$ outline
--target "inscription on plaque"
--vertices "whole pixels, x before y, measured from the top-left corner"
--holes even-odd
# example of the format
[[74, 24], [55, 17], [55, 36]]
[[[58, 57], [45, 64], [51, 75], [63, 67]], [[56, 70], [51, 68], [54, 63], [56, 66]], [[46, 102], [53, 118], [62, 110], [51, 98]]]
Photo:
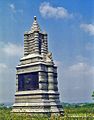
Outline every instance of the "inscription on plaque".
[[39, 86], [38, 82], [39, 84], [38, 79], [38, 72], [31, 72], [33, 73], [19, 74], [18, 77], [18, 91], [22, 91], [31, 90], [35, 90], [39, 88]]

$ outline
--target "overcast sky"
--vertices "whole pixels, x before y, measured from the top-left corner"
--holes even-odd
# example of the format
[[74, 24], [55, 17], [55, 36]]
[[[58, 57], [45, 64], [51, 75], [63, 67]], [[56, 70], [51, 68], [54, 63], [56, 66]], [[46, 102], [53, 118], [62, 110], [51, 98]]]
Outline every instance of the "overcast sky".
[[92, 0], [33, 0], [35, 1], [27, 0], [0, 0], [0, 102], [14, 102], [15, 86], [16, 84], [15, 79], [16, 81], [15, 76], [16, 72], [15, 67], [18, 65], [20, 57], [23, 56], [23, 40], [24, 32], [30, 30], [33, 20], [33, 16], [37, 15], [38, 22], [42, 31], [47, 31], [48, 35], [49, 50], [53, 53], [53, 57], [55, 62], [58, 67], [58, 83], [61, 101], [66, 102], [92, 102], [92, 98], [91, 96], [94, 89], [94, 1]]

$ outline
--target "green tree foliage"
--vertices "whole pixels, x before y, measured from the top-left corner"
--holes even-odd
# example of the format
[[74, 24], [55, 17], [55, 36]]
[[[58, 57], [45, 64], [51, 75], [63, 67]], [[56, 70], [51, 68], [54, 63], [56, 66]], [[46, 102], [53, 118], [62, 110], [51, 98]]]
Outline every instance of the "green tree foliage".
[[94, 90], [92, 96], [93, 98], [94, 100]]

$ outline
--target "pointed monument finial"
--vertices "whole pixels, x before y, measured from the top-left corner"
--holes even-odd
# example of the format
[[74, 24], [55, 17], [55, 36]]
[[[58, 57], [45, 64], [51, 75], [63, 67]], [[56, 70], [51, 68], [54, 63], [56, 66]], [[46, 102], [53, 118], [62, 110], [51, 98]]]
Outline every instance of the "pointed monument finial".
[[33, 24], [31, 28], [31, 32], [38, 31], [40, 31], [40, 28], [37, 22], [37, 18], [38, 17], [34, 16], [34, 20]]
[[38, 19], [36, 18], [38, 17], [34, 16], [34, 20]]

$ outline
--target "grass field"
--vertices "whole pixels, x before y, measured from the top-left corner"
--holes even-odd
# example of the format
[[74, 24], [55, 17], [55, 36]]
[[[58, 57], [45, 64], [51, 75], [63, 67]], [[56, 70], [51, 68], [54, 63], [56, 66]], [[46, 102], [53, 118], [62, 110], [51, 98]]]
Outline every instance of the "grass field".
[[49, 117], [45, 115], [46, 116], [40, 115], [33, 115], [32, 117], [28, 115], [24, 114], [25, 115], [11, 114], [11, 108], [8, 108], [4, 107], [0, 108], [0, 120], [94, 120], [94, 104], [82, 104], [80, 105], [67, 105], [69, 106], [65, 105], [64, 108], [65, 115], [63, 117], [61, 116], [51, 115], [51, 117]]

